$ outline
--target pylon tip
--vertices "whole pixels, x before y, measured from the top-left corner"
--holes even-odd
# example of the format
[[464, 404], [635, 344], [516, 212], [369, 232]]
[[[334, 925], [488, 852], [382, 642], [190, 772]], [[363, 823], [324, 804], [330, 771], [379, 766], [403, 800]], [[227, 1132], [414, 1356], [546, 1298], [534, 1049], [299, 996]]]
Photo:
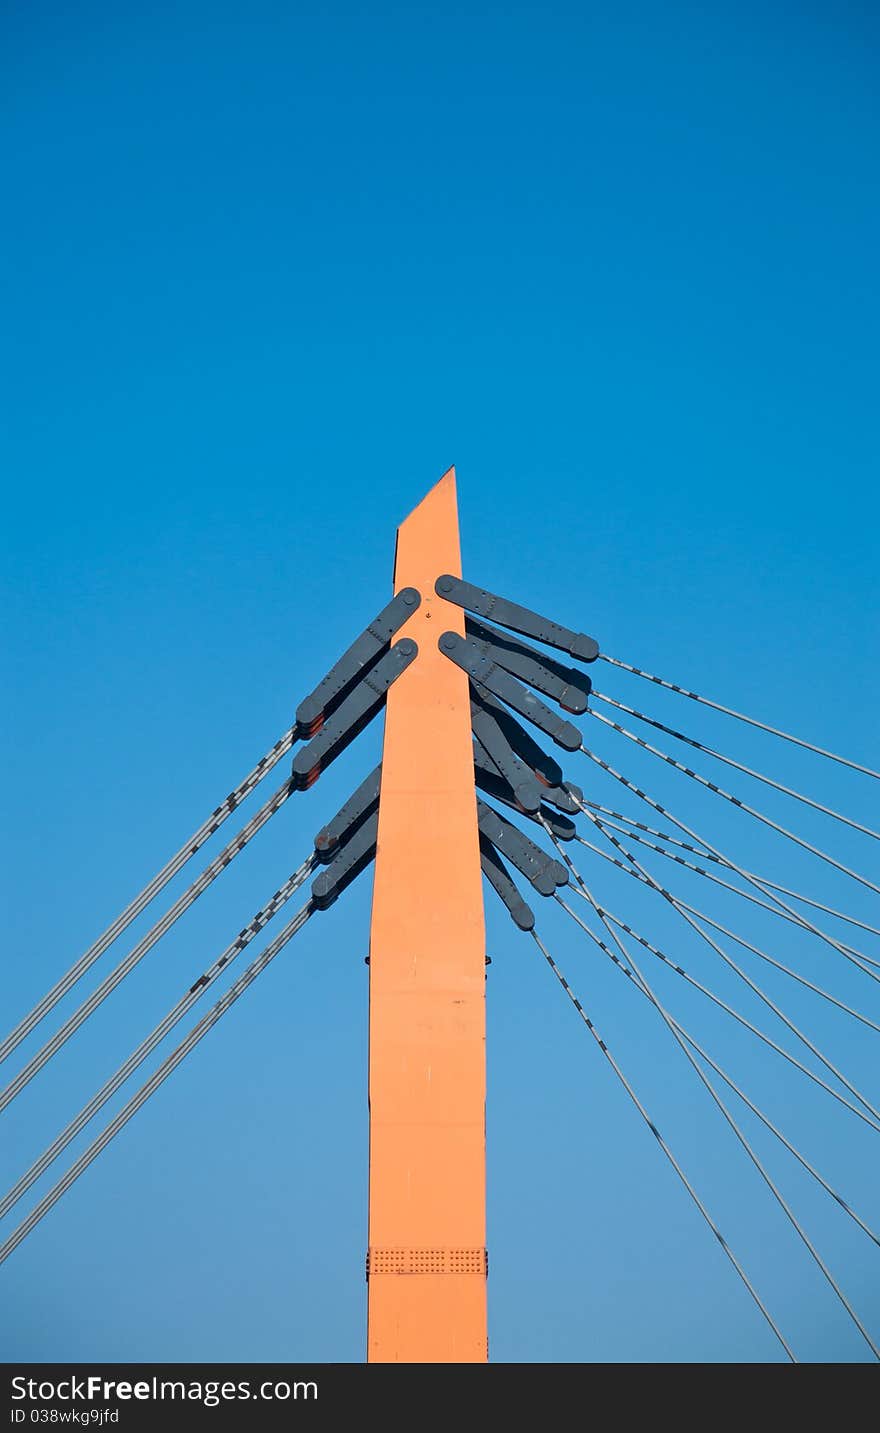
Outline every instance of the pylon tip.
[[426, 505], [430, 506], [438, 500], [444, 506], [450, 503], [457, 507], [457, 495], [455, 466], [451, 465], [427, 491], [421, 499], [399, 524], [401, 528]]
[[[395, 555], [394, 574], [395, 591], [403, 581], [398, 562], [401, 534], [406, 530], [410, 535], [410, 541], [430, 547], [438, 545], [449, 553], [448, 562], [459, 551], [456, 477], [454, 466], [450, 466], [434, 484], [398, 527], [398, 541]], [[458, 574], [461, 559], [457, 557], [454, 575]]]

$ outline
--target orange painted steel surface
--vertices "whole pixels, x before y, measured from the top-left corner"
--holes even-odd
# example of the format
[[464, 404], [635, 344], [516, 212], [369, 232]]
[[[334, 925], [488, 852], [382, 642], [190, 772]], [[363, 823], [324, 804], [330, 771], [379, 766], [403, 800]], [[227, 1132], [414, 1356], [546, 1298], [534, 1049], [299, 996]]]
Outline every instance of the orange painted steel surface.
[[463, 613], [434, 593], [434, 580], [444, 572], [461, 575], [455, 476], [451, 468], [398, 529], [394, 590], [413, 585], [422, 595], [422, 604], [400, 633], [418, 641], [419, 656], [388, 692], [370, 947], [370, 1183], [368, 1281], [368, 1362], [485, 1362], [487, 1357], [485, 1214], [485, 940], [467, 675], [438, 651], [438, 637], [446, 630], [464, 631]]

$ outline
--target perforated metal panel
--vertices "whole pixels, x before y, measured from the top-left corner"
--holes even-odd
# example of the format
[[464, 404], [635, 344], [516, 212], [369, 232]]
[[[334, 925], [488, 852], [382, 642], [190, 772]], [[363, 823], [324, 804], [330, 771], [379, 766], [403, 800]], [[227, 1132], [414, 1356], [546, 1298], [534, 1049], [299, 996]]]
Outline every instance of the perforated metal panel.
[[416, 1249], [394, 1248], [372, 1248], [367, 1253], [366, 1270], [368, 1278], [375, 1275], [400, 1275], [469, 1274], [486, 1276], [488, 1272], [488, 1256], [486, 1248], [428, 1248]]

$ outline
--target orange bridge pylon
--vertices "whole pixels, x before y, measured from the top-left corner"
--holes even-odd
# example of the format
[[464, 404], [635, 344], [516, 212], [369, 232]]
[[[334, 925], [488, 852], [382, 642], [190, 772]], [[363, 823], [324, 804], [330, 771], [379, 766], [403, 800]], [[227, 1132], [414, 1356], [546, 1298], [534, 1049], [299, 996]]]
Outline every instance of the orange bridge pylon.
[[451, 468], [398, 529], [393, 590], [414, 586], [424, 598], [399, 635], [418, 642], [418, 657], [388, 692], [370, 945], [370, 1159], [368, 1281], [368, 1362], [485, 1362], [487, 1358], [487, 1265], [485, 1212], [485, 939], [468, 676], [437, 648], [443, 631], [464, 632], [464, 613], [434, 592], [440, 574], [461, 575], [455, 473]]

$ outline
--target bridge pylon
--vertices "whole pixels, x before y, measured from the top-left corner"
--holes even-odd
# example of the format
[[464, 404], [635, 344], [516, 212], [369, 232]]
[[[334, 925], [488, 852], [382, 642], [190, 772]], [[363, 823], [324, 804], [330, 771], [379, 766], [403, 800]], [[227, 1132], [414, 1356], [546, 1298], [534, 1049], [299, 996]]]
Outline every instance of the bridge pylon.
[[423, 600], [398, 635], [416, 640], [419, 656], [388, 692], [370, 945], [368, 1362], [485, 1362], [487, 1358], [487, 1264], [485, 1214], [485, 937], [468, 676], [437, 647], [443, 632], [464, 633], [464, 611], [436, 594], [435, 583], [442, 574], [461, 575], [455, 472], [451, 468], [398, 528], [393, 590], [416, 587]]

